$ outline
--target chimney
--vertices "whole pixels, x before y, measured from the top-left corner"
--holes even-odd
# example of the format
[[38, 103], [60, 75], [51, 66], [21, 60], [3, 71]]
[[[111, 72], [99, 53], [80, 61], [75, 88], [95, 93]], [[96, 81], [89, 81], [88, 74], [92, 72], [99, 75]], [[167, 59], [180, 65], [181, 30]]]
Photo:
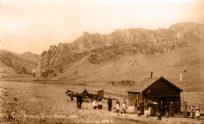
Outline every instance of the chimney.
[[151, 72], [151, 79], [153, 76], [153, 72]]

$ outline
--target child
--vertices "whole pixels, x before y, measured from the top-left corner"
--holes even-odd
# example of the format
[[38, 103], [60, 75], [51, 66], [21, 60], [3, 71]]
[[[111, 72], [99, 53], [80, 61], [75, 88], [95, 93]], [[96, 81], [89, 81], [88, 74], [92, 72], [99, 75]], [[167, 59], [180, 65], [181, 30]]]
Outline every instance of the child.
[[103, 99], [99, 98], [98, 103], [98, 108], [99, 110], [102, 109], [102, 100]]
[[96, 109], [98, 105], [97, 104], [97, 100], [95, 98], [93, 101], [93, 109]]
[[194, 119], [195, 115], [194, 106], [191, 105], [190, 111], [191, 115], [191, 118]]
[[200, 110], [196, 105], [195, 112], [195, 116], [197, 120], [200, 118]]
[[157, 115], [157, 120], [161, 120], [161, 115], [159, 111], [155, 114]]
[[146, 118], [147, 119], [150, 114], [148, 110], [144, 110], [144, 114]]
[[122, 113], [126, 113], [126, 109], [127, 107], [125, 99], [124, 98], [122, 105], [122, 109], [121, 113], [124, 114]]
[[119, 113], [120, 111], [120, 105], [119, 101], [116, 101], [116, 111], [114, 112]]

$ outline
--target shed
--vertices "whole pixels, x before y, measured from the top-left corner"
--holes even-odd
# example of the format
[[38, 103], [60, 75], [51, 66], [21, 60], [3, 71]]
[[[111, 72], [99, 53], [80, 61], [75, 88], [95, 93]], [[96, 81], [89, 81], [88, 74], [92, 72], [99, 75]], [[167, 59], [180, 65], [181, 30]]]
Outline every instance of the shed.
[[146, 78], [137, 83], [137, 84], [128, 90], [128, 97], [129, 105], [132, 106], [138, 103], [140, 102], [138, 101], [150, 100], [154, 102], [154, 103], [158, 103], [158, 107], [160, 105], [161, 101], [163, 102], [165, 106], [168, 106], [171, 100], [174, 104], [175, 108], [175, 112], [180, 112], [181, 108], [181, 101], [180, 94], [183, 90], [178, 87], [174, 84], [163, 77], [152, 77], [150, 78]]

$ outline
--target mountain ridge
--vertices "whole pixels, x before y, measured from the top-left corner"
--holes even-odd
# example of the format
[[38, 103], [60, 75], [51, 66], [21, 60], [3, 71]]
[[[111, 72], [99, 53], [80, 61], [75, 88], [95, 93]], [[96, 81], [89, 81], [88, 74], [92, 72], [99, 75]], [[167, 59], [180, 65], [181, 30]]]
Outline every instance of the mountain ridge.
[[167, 29], [148, 30], [141, 28], [132, 29], [116, 30], [111, 33], [107, 34], [101, 34], [97, 33], [91, 34], [85, 31], [81, 36], [71, 43], [60, 43], [57, 45], [52, 45], [49, 50], [45, 51], [41, 54], [41, 63], [43, 70], [51, 69], [58, 73], [63, 71], [59, 70], [63, 70], [64, 66], [69, 66], [77, 61], [81, 60], [83, 57], [88, 56], [89, 63], [96, 64], [103, 63], [111, 60], [116, 59], [125, 54], [138, 54], [140, 53], [150, 55], [148, 54], [153, 54], [159, 52], [163, 53], [164, 52], [170, 51], [176, 48], [184, 47], [198, 42], [202, 42], [204, 38], [203, 34], [204, 30], [204, 25], [191, 22], [184, 23], [179, 23], [173, 25]]

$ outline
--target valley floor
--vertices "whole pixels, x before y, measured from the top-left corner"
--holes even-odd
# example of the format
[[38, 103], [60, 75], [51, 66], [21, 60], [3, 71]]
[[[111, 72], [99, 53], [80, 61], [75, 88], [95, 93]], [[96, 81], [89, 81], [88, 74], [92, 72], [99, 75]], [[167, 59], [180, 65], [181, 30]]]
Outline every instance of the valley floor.
[[75, 101], [71, 102], [64, 92], [68, 89], [71, 89], [75, 91], [74, 87], [77, 87], [76, 90], [83, 89], [83, 86], [64, 85], [40, 84], [29, 82], [22, 82], [0, 81], [0, 123], [6, 123], [4, 124], [15, 123], [35, 124], [38, 123], [49, 123], [53, 124], [58, 123], [58, 124], [67, 123], [79, 124], [83, 123], [87, 124], [94, 123], [100, 124], [101, 123], [106, 124], [110, 123], [111, 124], [129, 124], [136, 123], [140, 124], [147, 123], [161, 123], [159, 124], [167, 123], [183, 123], [187, 124], [194, 123], [204, 123], [204, 117], [199, 120], [182, 118], [177, 117], [171, 118], [164, 118], [160, 121], [155, 119], [157, 117], [151, 117], [146, 119], [142, 116], [137, 118], [135, 114], [116, 115], [112, 112], [107, 112], [107, 104], [105, 99], [103, 102], [103, 110], [92, 110], [92, 102], [84, 102], [82, 105], [82, 109], [77, 109]]

